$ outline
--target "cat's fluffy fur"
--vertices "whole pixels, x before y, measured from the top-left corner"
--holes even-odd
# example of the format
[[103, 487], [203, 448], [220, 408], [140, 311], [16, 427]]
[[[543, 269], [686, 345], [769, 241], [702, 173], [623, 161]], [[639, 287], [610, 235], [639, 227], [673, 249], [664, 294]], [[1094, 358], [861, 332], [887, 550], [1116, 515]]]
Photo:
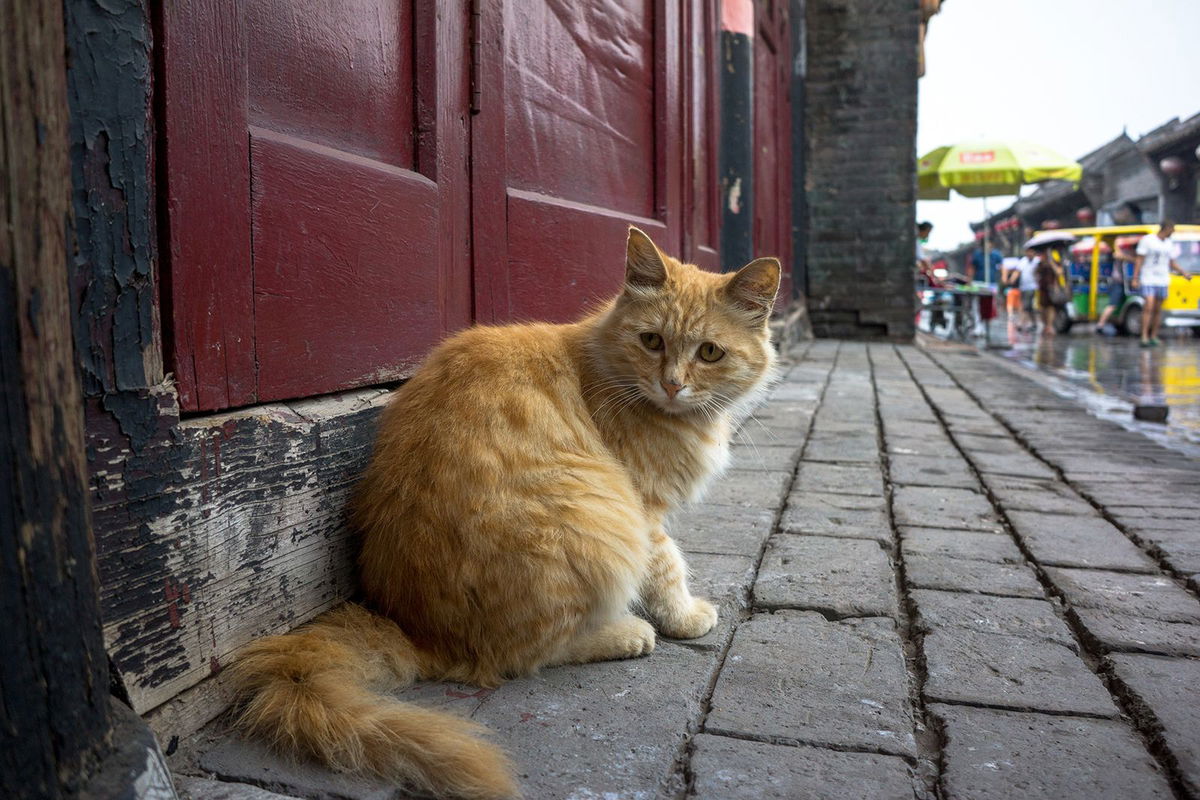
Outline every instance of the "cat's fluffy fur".
[[519, 793], [503, 753], [479, 738], [480, 727], [445, 713], [423, 710], [376, 693], [420, 678], [451, 679], [487, 686], [555, 664], [635, 657], [653, 650], [656, 631], [630, 609], [641, 608], [668, 637], [691, 638], [705, 634], [718, 620], [713, 605], [688, 593], [683, 557], [664, 529], [666, 515], [701, 492], [706, 481], [725, 466], [731, 426], [769, 381], [774, 363], [766, 325], [779, 281], [779, 262], [761, 258], [733, 274], [711, 274], [663, 255], [636, 227], [629, 232], [625, 287], [605, 308], [575, 324], [477, 327], [444, 341], [396, 395], [383, 415], [372, 461], [357, 492], [352, 517], [365, 536], [360, 561], [362, 591], [376, 613], [350, 603], [285, 636], [272, 637], [248, 646], [234, 668], [244, 704], [241, 725], [289, 752], [315, 757], [332, 767], [403, 780], [438, 794], [474, 798], [510, 797]]

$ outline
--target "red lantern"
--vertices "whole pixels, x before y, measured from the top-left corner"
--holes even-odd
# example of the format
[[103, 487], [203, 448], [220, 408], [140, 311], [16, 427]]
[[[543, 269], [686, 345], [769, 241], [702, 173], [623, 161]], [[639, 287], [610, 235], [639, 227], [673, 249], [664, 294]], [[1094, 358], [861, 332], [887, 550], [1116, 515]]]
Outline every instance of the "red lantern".
[[1169, 156], [1160, 160], [1159, 167], [1163, 174], [1169, 178], [1177, 178], [1183, 175], [1186, 169], [1186, 165], [1182, 158], [1175, 156]]
[[1096, 216], [1094, 210], [1089, 207], [1083, 207], [1076, 211], [1076, 217], [1081, 224], [1085, 226], [1088, 226], [1094, 223]]
[[978, 241], [982, 241], [984, 238], [984, 232], [982, 231], [977, 231], [975, 234], [975, 240]]
[[1047, 220], [1042, 223], [1042, 228], [1046, 230], [1051, 230], [1060, 228], [1061, 224], [1056, 220]]

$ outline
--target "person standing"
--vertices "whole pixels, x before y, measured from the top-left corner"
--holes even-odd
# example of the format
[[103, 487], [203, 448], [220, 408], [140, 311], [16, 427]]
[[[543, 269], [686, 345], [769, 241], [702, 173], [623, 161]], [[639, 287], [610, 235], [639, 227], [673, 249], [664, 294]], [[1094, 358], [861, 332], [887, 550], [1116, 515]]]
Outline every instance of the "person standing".
[[1132, 284], [1133, 289], [1140, 292], [1145, 303], [1141, 336], [1141, 347], [1150, 347], [1159, 345], [1158, 333], [1162, 316], [1162, 305], [1166, 298], [1171, 272], [1187, 275], [1178, 265], [1179, 248], [1171, 237], [1174, 230], [1174, 221], [1163, 218], [1156, 233], [1144, 236], [1137, 245], [1133, 271]]
[[1095, 333], [1107, 336], [1115, 336], [1118, 332], [1111, 321], [1115, 315], [1119, 313], [1126, 300], [1125, 285], [1125, 264], [1134, 262], [1134, 256], [1114, 243], [1107, 288], [1107, 295], [1108, 301], [1095, 327]]
[[973, 251], [969, 263], [970, 270], [968, 276], [972, 280], [990, 281], [1000, 274], [999, 270], [1003, 260], [1003, 254], [998, 248], [992, 247], [988, 255], [986, 269], [984, 263], [983, 248], [981, 247]]
[[1062, 277], [1061, 269], [1054, 259], [1050, 248], [1046, 248], [1036, 256], [1034, 271], [1037, 288], [1037, 301], [1042, 322], [1041, 337], [1046, 338], [1051, 338], [1055, 335], [1054, 322], [1057, 307], [1054, 303], [1054, 287]]
[[1018, 285], [1021, 295], [1022, 323], [1020, 327], [1022, 331], [1028, 332], [1035, 328], [1034, 315], [1038, 285], [1035, 273], [1038, 262], [1038, 253], [1031, 248], [1026, 248], [1024, 257], [1019, 260], [1017, 267], [1020, 274]]

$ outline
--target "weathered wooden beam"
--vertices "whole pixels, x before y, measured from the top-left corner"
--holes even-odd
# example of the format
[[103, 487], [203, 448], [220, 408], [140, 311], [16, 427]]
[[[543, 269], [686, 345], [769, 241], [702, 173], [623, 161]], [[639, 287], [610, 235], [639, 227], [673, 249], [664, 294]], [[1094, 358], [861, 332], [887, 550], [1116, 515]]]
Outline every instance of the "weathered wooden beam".
[[226, 666], [237, 649], [258, 636], [287, 631], [352, 594], [356, 547], [343, 521], [351, 484], [367, 461], [377, 415], [388, 394], [374, 388], [287, 404], [271, 404], [224, 414], [180, 420], [173, 390], [165, 386], [151, 392], [158, 428], [136, 449], [115, 420], [94, 403], [89, 409], [89, 441], [105, 633], [110, 653], [121, 674], [135, 710], [146, 713]]
[[0, 797], [56, 798], [75, 794], [100, 762], [110, 735], [108, 676], [100, 626], [87, 497], [80, 395], [72, 345], [67, 284], [67, 249], [70, 209], [62, 3], [51, 0], [13, 0], [0, 5], [0, 386], [0, 614], [4, 627], [4, 652], [0, 659]]

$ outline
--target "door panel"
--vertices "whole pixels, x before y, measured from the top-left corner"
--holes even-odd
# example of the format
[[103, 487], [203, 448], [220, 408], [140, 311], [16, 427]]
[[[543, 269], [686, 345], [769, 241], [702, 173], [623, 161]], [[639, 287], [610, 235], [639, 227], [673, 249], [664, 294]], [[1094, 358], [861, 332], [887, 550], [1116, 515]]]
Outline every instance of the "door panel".
[[646, 0], [625, 0], [602, 4], [557, 0], [509, 0], [505, 5], [505, 118], [509, 186], [643, 217], [651, 216], [655, 197], [654, 40], [652, 9]]
[[428, 269], [406, 269], [398, 256], [437, 252], [437, 185], [418, 174], [268, 131], [251, 128], [255, 276], [254, 297], [260, 399], [311, 395], [315, 375], [324, 386], [354, 386], [393, 380], [411, 371], [441, 333], [438, 304], [438, 272]]
[[485, 45], [496, 50], [481, 63], [483, 107], [473, 121], [473, 175], [475, 195], [476, 315], [482, 320], [534, 319], [567, 320], [617, 292], [624, 269], [623, 244], [628, 224], [642, 226], [668, 252], [680, 254], [683, 216], [678, 200], [683, 176], [678, 7], [662, 0], [624, 0], [610, 7], [564, 0], [508, 0], [500, 7], [485, 3], [482, 20]]
[[201, 411], [316, 394], [399, 378], [408, 373], [439, 337], [469, 320], [470, 296], [468, 252], [469, 188], [466, 181], [467, 47], [466, 9], [386, 0], [324, 0], [299, 6], [284, 0], [179, 0], [164, 9], [167, 178], [170, 194], [171, 286], [174, 354], [182, 407]]

